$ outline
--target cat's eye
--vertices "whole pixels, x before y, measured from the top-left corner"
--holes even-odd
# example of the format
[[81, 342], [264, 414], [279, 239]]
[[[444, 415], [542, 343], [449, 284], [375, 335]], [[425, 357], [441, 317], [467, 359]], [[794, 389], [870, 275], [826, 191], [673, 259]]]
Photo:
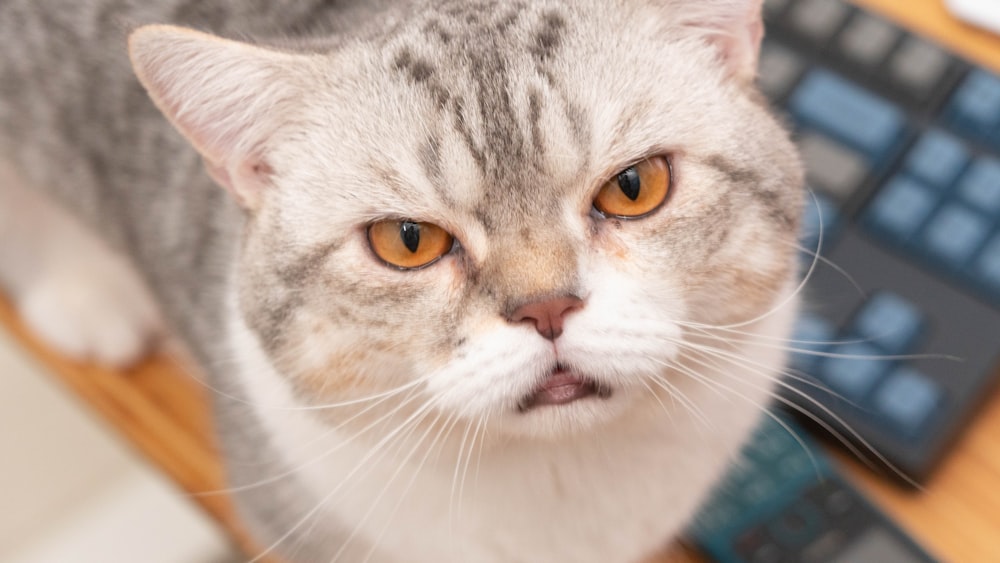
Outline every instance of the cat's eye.
[[604, 184], [595, 198], [593, 204], [596, 209], [604, 215], [622, 218], [639, 218], [655, 211], [666, 199], [671, 187], [671, 169], [666, 157], [660, 156], [644, 160], [625, 169]]
[[376, 255], [387, 264], [403, 269], [415, 269], [429, 265], [450, 251], [454, 243], [453, 237], [441, 227], [428, 223], [405, 220], [385, 220], [373, 224], [368, 227], [369, 244]]

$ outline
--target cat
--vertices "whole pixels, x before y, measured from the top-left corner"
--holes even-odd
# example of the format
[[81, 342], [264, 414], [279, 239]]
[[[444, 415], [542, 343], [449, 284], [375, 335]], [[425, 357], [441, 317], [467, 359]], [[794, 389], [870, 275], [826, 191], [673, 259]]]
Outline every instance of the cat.
[[759, 418], [786, 359], [782, 348], [797, 307], [796, 239], [804, 179], [795, 147], [753, 83], [762, 32], [761, 0], [470, 0], [466, 1], [4, 0], [0, 13], [0, 284], [39, 335], [67, 354], [115, 365], [132, 363], [164, 332], [184, 342], [211, 390], [218, 438], [240, 516], [266, 555], [297, 562], [637, 562], [663, 547], [681, 531]]

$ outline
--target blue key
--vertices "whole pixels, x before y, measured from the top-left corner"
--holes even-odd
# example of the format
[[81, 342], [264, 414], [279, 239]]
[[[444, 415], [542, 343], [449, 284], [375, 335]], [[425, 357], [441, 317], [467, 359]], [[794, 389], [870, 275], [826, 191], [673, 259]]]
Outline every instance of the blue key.
[[789, 104], [793, 114], [801, 121], [820, 129], [866, 153], [874, 161], [881, 160], [898, 141], [905, 125], [905, 116], [897, 107], [854, 84], [828, 71], [814, 70], [807, 75], [794, 93]]
[[895, 371], [876, 392], [874, 396], [874, 404], [877, 411], [893, 422], [908, 435], [915, 435], [942, 401], [943, 394], [937, 383], [915, 370], [904, 367]]
[[953, 97], [949, 109], [956, 126], [980, 137], [1000, 142], [1000, 134], [996, 131], [1000, 124], [1000, 77], [980, 69], [970, 73]]
[[906, 162], [906, 168], [909, 172], [929, 185], [942, 189], [948, 188], [964, 169], [970, 158], [969, 153], [963, 143], [953, 136], [938, 130], [931, 130], [922, 135], [918, 143], [910, 150]]
[[984, 248], [981, 252], [976, 262], [974, 273], [981, 281], [997, 290], [1000, 290], [1000, 235], [996, 235]]
[[869, 392], [880, 380], [889, 366], [882, 352], [871, 344], [860, 342], [842, 344], [832, 350], [838, 356], [826, 358], [822, 366], [822, 376], [834, 392], [838, 393], [850, 401], [857, 402], [864, 398]]
[[816, 352], [822, 352], [826, 350], [834, 343], [837, 331], [833, 324], [821, 316], [808, 312], [801, 312], [794, 327], [792, 340], [789, 344], [791, 348], [798, 350], [792, 353], [792, 362], [794, 367], [806, 373], [813, 373], [816, 365], [821, 357], [816, 355]]
[[958, 192], [964, 200], [973, 206], [994, 215], [1000, 214], [1000, 160], [990, 157], [982, 157], [974, 162], [960, 180], [957, 188]]
[[927, 251], [955, 267], [962, 267], [977, 251], [989, 234], [990, 223], [978, 213], [960, 204], [949, 204], [940, 210], [924, 229], [924, 239]]
[[895, 294], [887, 291], [880, 291], [867, 301], [854, 319], [851, 332], [879, 345], [890, 354], [904, 354], [911, 350], [923, 328], [924, 317], [920, 310], [910, 302]]
[[877, 195], [867, 210], [867, 219], [872, 226], [890, 235], [899, 242], [904, 242], [914, 235], [932, 212], [937, 203], [937, 195], [920, 183], [905, 177], [897, 176], [890, 181]]

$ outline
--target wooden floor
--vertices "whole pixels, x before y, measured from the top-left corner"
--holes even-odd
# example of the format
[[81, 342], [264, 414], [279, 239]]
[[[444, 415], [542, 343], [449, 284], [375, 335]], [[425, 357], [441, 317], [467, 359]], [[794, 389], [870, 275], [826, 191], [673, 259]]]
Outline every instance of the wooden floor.
[[[13, 336], [63, 383], [103, 416], [144, 455], [171, 477], [183, 489], [192, 493], [217, 490], [225, 487], [222, 468], [211, 439], [211, 424], [205, 400], [205, 388], [177, 362], [163, 354], [155, 357], [129, 371], [118, 372], [72, 362], [52, 352], [36, 341], [19, 320], [8, 302], [0, 296], [0, 322]], [[250, 554], [255, 548], [242, 531], [227, 497], [218, 495], [194, 496], [195, 501], [230, 532], [236, 543]]]

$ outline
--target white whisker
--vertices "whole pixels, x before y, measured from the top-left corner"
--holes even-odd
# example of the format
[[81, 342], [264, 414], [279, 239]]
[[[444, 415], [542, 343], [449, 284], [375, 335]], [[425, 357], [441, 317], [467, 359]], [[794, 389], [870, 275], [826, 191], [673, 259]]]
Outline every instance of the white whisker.
[[[411, 476], [410, 480], [400, 495], [382, 529], [374, 541], [364, 561], [367, 562], [374, 554], [381, 539], [390, 527], [391, 523], [402, 504], [408, 495], [412, 487], [438, 442], [444, 436], [448, 436], [451, 432], [458, 420], [450, 421], [456, 415], [453, 413], [441, 426], [441, 428], [433, 440], [428, 446], [426, 452]], [[441, 441], [442, 447], [439, 451], [443, 448], [445, 442]]]
[[[408, 404], [417, 398], [412, 395], [390, 412], [386, 413], [342, 441], [332, 448], [317, 456], [308, 462], [295, 468], [252, 483], [228, 488], [192, 493], [192, 497], [199, 497], [242, 492], [275, 483], [319, 462], [340, 450], [379, 424], [390, 419]], [[359, 413], [335, 427], [329, 429], [309, 442], [314, 442], [338, 430], [363, 413]]]
[[[741, 399], [750, 404], [784, 428], [793, 438], [808, 456], [816, 471], [817, 475], [821, 474], [818, 463], [811, 451], [803, 440], [783, 421], [763, 405], [751, 399], [741, 392], [730, 386], [722, 384], [721, 382], [715, 382], [715, 388], [721, 389]], [[712, 380], [698, 373], [696, 379], [708, 385]], [[768, 388], [755, 385], [751, 385], [754, 389], [767, 391], [772, 397], [773, 395]], [[695, 375], [696, 372], [690, 371], [685, 372], [689, 376]], [[746, 382], [740, 380], [741, 384]]]
[[[842, 434], [815, 414], [801, 405], [774, 392], [770, 386], [766, 387], [757, 386], [727, 369], [716, 368], [718, 373], [768, 393], [775, 400], [784, 404], [808, 417], [843, 444], [848, 450], [867, 465], [874, 467], [867, 456]], [[785, 388], [797, 395], [830, 418], [843, 428], [882, 464], [909, 484], [920, 489], [918, 484], [910, 478], [892, 463], [866, 440], [843, 419], [828, 407], [807, 393], [788, 384], [784, 384]], [[745, 366], [739, 362], [754, 363], [746, 359], [733, 355], [729, 357], [717, 354], [716, 358], [728, 361], [738, 367]], [[767, 379], [776, 384], [782, 384], [782, 382], [773, 376]], [[707, 352], [703, 350], [702, 353], [714, 354], [715, 350]]]
[[[331, 563], [336, 563], [344, 551], [348, 547], [377, 508], [381, 500], [401, 473], [408, 465], [409, 461], [420, 448], [425, 440], [430, 434], [443, 415], [440, 411], [424, 432], [416, 441], [392, 474], [379, 493], [371, 500], [369, 508], [357, 523], [351, 533], [344, 541], [332, 559]], [[423, 459], [428, 457], [432, 447], [428, 447]], [[401, 502], [406, 495], [400, 495], [399, 502]], [[440, 428], [437, 436], [442, 434]]]
[[256, 563], [272, 551], [319, 511], [345, 484], [350, 481], [361, 468], [365, 464], [400, 432], [404, 428], [415, 420], [422, 419], [426, 413], [434, 406], [432, 400], [427, 402], [411, 415], [394, 431], [388, 434], [372, 447], [367, 454], [363, 456], [355, 466], [341, 481], [334, 489], [327, 494], [286, 532], [273, 543], [252, 559], [250, 563]]
[[663, 378], [650, 375], [648, 379], [671, 395], [678, 399], [681, 403], [694, 417], [697, 420], [710, 430], [715, 430], [713, 423], [708, 418], [702, 410], [682, 392], [670, 382]]

